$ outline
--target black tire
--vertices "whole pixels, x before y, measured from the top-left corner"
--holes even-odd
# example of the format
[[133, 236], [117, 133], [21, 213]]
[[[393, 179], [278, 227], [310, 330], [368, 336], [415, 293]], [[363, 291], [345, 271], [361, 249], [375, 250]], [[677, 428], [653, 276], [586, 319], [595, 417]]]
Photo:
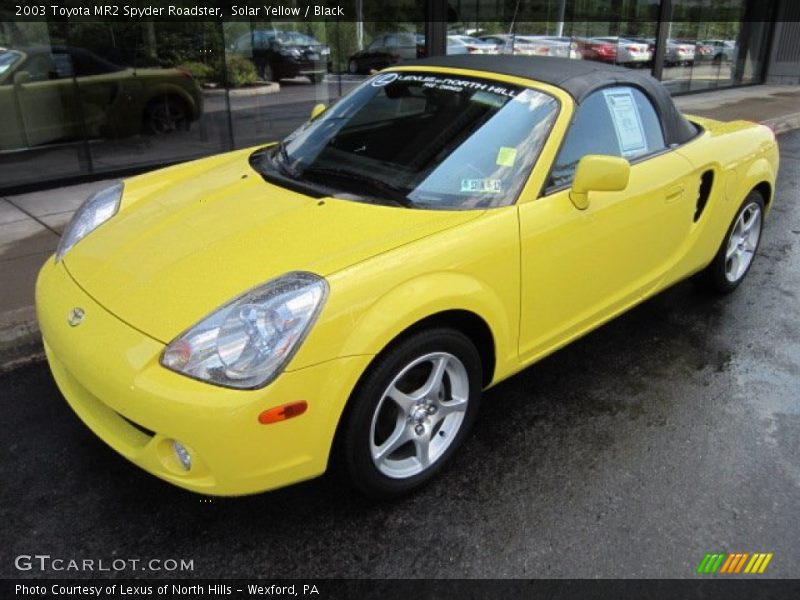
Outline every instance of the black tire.
[[317, 84], [323, 82], [325, 75], [324, 73], [317, 73], [310, 75], [309, 78], [313, 84]]
[[[695, 277], [695, 281], [710, 291], [720, 294], [728, 294], [738, 287], [744, 279], [749, 271], [759, 247], [763, 228], [765, 202], [760, 193], [754, 190], [750, 192], [740, 206], [726, 233], [714, 258], [710, 264]], [[751, 256], [744, 269], [739, 273], [731, 274], [728, 253], [732, 244], [731, 239], [733, 233], [744, 213], [750, 214], [754, 211], [758, 212], [758, 219], [757, 236]]]
[[164, 135], [178, 131], [185, 131], [189, 129], [190, 123], [189, 113], [184, 101], [174, 96], [165, 96], [152, 100], [145, 109], [144, 118], [144, 129], [146, 133], [153, 135]]
[[356, 60], [350, 60], [348, 66], [348, 70], [350, 74], [359, 74], [360, 72], [359, 66]]
[[[379, 499], [395, 498], [419, 489], [442, 469], [461, 445], [475, 420], [481, 395], [482, 373], [480, 356], [470, 339], [458, 331], [446, 327], [420, 331], [402, 340], [379, 356], [371, 366], [354, 393], [340, 433], [339, 458], [353, 486], [369, 497]], [[445, 357], [441, 388], [451, 401], [459, 381], [468, 380], [468, 390], [460, 389], [459, 395], [468, 399], [460, 421], [457, 416], [448, 422], [455, 413], [442, 412], [425, 418], [424, 424], [420, 424], [401, 410], [385, 393], [393, 382], [400, 386], [405, 378], [417, 377], [417, 381], [430, 382], [433, 378], [434, 362], [425, 376], [426, 362], [407, 369], [417, 361], [440, 355], [456, 357], [456, 361]], [[420, 472], [401, 477], [387, 475], [373, 458], [372, 449], [377, 437], [379, 424], [388, 409], [397, 413], [388, 420], [395, 420], [395, 425], [387, 428], [393, 430], [382, 443], [401, 429], [411, 438], [386, 454], [386, 462], [399, 465], [404, 461], [417, 461], [418, 441], [430, 448], [437, 444], [445, 446], [426, 468], [419, 462]], [[445, 430], [445, 423], [459, 422], [455, 430]], [[445, 402], [444, 406], [455, 404], [441, 394], [437, 397]], [[390, 460], [394, 455], [401, 458]], [[449, 370], [453, 366], [455, 375]], [[410, 458], [402, 454], [413, 454]]]
[[276, 82], [277, 80], [275, 77], [273, 68], [268, 61], [263, 64], [261, 75], [262, 80], [268, 82]]

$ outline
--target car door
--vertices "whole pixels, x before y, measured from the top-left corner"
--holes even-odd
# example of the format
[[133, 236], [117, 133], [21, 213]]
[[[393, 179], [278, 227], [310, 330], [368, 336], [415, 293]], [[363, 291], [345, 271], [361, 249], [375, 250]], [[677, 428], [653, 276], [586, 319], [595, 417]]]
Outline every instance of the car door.
[[53, 50], [53, 57], [56, 64], [70, 65], [76, 79], [82, 114], [84, 120], [86, 132], [90, 137], [99, 137], [109, 120], [111, 108], [120, 97], [120, 82], [126, 77], [133, 77], [128, 72], [82, 48], [65, 49]]
[[14, 79], [17, 68], [23, 59], [23, 55], [17, 51], [0, 49], [0, 114], [2, 118], [3, 125], [0, 129], [0, 151], [24, 148], [27, 144], [24, 133], [22, 118], [15, 91]]
[[[521, 243], [522, 319], [520, 329], [520, 354], [523, 359], [541, 354], [576, 337], [631, 305], [656, 286], [667, 271], [691, 225], [693, 209], [687, 189], [691, 167], [687, 160], [666, 148], [659, 120], [651, 102], [644, 93], [632, 87], [618, 86], [595, 92], [579, 106], [554, 164], [545, 189], [540, 198], [519, 204]], [[622, 192], [591, 192], [588, 209], [578, 210], [570, 199], [569, 190], [579, 159], [590, 154], [622, 156], [632, 163], [628, 187]]]
[[368, 48], [367, 63], [367, 69], [369, 70], [379, 68], [386, 62], [385, 40], [386, 36], [381, 36], [373, 41]]
[[385, 61], [382, 67], [385, 67], [396, 63], [400, 60], [398, 45], [399, 47], [398, 35], [394, 34], [390, 34], [385, 37]]
[[494, 45], [498, 53], [503, 54], [507, 53], [511, 53], [511, 45], [506, 43], [503, 39], [496, 37], [490, 36], [479, 38], [483, 40]]
[[21, 67], [14, 80], [14, 91], [22, 122], [22, 127], [27, 146], [34, 146], [80, 135], [80, 124], [75, 115], [75, 95], [74, 82], [71, 75], [63, 75], [58, 71], [51, 55], [45, 51], [30, 56]]

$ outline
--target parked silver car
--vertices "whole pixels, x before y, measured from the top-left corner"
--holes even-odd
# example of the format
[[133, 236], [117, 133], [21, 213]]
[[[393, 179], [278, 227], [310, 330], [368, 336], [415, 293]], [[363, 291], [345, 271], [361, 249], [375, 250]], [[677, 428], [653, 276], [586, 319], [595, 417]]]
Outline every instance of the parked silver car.
[[447, 54], [497, 54], [498, 50], [494, 44], [469, 35], [461, 34], [452, 34], [447, 36]]
[[480, 40], [494, 45], [497, 53], [502, 54], [527, 55], [530, 56], [548, 56], [550, 49], [548, 43], [530, 41], [527, 37], [514, 34], [493, 34], [480, 36]]
[[582, 55], [578, 49], [578, 44], [575, 39], [565, 36], [538, 36], [538, 38], [548, 42], [555, 51], [551, 51], [551, 55], [556, 56], [560, 56], [573, 59], [581, 59]]
[[635, 42], [630, 39], [612, 36], [606, 37], [596, 37], [591, 39], [590, 42], [600, 42], [616, 46], [616, 64], [628, 65], [632, 66], [643, 65], [652, 59], [652, 53], [648, 44]]
[[665, 51], [665, 64], [668, 66], [676, 66], [680, 65], [691, 66], [694, 64], [696, 53], [696, 45], [692, 43], [679, 41], [669, 39], [667, 43]]
[[714, 64], [719, 64], [722, 62], [731, 62], [734, 60], [736, 52], [736, 43], [731, 40], [722, 40], [715, 39], [711, 40], [702, 40], [697, 43], [713, 47], [713, 54], [712, 59]]

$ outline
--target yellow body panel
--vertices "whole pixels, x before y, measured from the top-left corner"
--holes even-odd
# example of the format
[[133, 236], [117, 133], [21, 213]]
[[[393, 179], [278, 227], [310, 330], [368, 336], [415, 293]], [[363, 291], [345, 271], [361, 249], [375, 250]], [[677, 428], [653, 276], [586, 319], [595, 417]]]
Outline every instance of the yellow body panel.
[[[37, 281], [37, 309], [48, 357], [56, 382], [78, 415], [104, 440], [130, 460], [163, 479], [195, 491], [216, 494], [241, 494], [271, 489], [315, 476], [325, 471], [335, 431], [352, 391], [374, 357], [406, 330], [423, 320], [454, 311], [478, 317], [490, 330], [493, 348], [478, 348], [493, 364], [487, 365], [487, 384], [492, 385], [710, 262], [743, 198], [758, 185], [773, 185], [778, 163], [774, 138], [761, 127], [696, 120], [706, 130], [688, 144], [633, 164], [625, 191], [589, 192], [587, 209], [578, 211], [565, 188], [542, 194], [547, 174], [574, 113], [573, 101], [561, 90], [517, 78], [497, 76], [500, 80], [539, 87], [556, 97], [562, 105], [553, 130], [516, 204], [491, 210], [457, 211], [414, 210], [308, 197], [264, 182], [248, 164], [249, 149], [193, 162], [127, 180], [120, 212], [70, 250], [61, 264], [49, 259]], [[165, 344], [230, 299], [264, 281], [296, 269], [325, 276], [330, 293], [316, 323], [283, 374], [263, 389], [239, 391], [195, 381], [159, 366]], [[261, 411], [301, 399], [308, 403], [308, 412], [297, 418], [270, 425], [258, 424]], [[699, 173], [711, 169], [718, 180], [702, 218], [695, 222]], [[190, 449], [195, 459], [188, 473], [179, 467], [167, 441], [175, 439]], [[85, 320], [75, 328], [66, 319], [75, 306], [85, 310]]]
[[[70, 277], [63, 265], [50, 259], [43, 268], [37, 284], [38, 316], [51, 369], [60, 389], [80, 418], [99, 436], [127, 459], [161, 478], [198, 492], [233, 495], [273, 488], [316, 476], [325, 470], [332, 437], [341, 410], [360, 373], [366, 368], [370, 357], [348, 357], [289, 372], [261, 391], [238, 391], [211, 386], [179, 375], [158, 365], [163, 344], [126, 325], [95, 302]], [[258, 423], [258, 415], [266, 409], [304, 399], [310, 407], [301, 418], [267, 426]], [[168, 444], [167, 440], [176, 439], [192, 451], [193, 461], [191, 472], [182, 471]], [[83, 307], [86, 317], [79, 327], [70, 327], [65, 317], [74, 306]], [[145, 433], [130, 422], [155, 434]]]

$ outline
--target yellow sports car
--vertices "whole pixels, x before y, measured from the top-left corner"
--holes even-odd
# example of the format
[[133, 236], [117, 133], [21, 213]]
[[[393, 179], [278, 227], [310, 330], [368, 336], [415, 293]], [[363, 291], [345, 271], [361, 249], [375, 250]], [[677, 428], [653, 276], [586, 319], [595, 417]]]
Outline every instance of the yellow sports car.
[[531, 57], [456, 56], [427, 59], [376, 74], [328, 109], [316, 107], [310, 120], [279, 144], [228, 153], [131, 178], [89, 197], [66, 230], [56, 254], [44, 266], [37, 282], [37, 310], [49, 363], [60, 389], [80, 418], [115, 450], [150, 473], [182, 487], [206, 494], [237, 495], [272, 489], [320, 475], [334, 458], [361, 491], [376, 498], [408, 493], [431, 479], [457, 451], [475, 420], [481, 392], [690, 274], [714, 290], [729, 292], [742, 282], [757, 250], [763, 221], [771, 206], [778, 161], [777, 143], [769, 128], [746, 122], [725, 123], [680, 115], [663, 87], [649, 76], [593, 62]]

